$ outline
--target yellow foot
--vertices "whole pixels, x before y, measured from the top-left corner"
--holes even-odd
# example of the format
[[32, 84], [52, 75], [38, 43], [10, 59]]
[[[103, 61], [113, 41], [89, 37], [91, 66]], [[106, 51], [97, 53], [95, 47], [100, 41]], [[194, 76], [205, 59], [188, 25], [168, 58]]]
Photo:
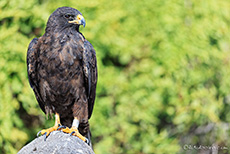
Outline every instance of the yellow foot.
[[57, 125], [54, 126], [50, 128], [46, 129], [44, 129], [42, 130], [37, 133], [37, 136], [39, 136], [39, 134], [46, 136], [45, 137], [45, 141], [46, 139], [46, 137], [49, 136], [50, 133], [54, 131], [58, 130], [59, 126]]
[[87, 138], [81, 135], [76, 127], [70, 127], [72, 128], [65, 127], [67, 128], [62, 129], [62, 131], [71, 135], [72, 135], [76, 136], [82, 140], [87, 143], [89, 142]]

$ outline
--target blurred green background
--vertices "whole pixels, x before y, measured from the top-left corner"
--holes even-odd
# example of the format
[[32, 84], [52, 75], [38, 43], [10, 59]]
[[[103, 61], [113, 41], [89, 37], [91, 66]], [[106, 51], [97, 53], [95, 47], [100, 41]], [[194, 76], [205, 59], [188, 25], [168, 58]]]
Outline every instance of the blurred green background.
[[116, 0], [112, 1], [104, 0], [87, 0], [83, 1], [77, 0], [0, 0], [0, 154], [7, 154], [15, 153], [22, 147], [34, 139], [38, 130], [54, 125], [54, 119], [46, 120], [44, 113], [39, 108], [27, 78], [26, 65], [26, 56], [27, 48], [32, 38], [41, 36], [44, 32], [49, 15], [57, 8], [61, 6], [70, 6], [80, 10], [86, 20], [86, 28], [81, 28], [81, 32], [93, 45], [97, 53], [99, 77], [98, 81], [96, 102], [92, 118], [90, 120], [93, 143], [95, 153], [100, 154], [112, 153], [144, 154], [151, 153], [161, 154], [188, 153], [201, 153], [211, 151], [207, 149], [199, 150], [189, 147], [194, 145], [199, 146], [220, 147], [218, 153], [228, 153], [230, 149], [230, 62], [230, 0], [130, 0]]

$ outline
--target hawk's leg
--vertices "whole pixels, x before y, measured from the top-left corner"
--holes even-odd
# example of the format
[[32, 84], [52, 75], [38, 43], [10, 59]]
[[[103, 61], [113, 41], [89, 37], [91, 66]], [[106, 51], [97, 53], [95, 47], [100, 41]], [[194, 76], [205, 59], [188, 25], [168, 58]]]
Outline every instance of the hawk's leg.
[[72, 126], [71, 128], [66, 127], [65, 129], [62, 129], [63, 132], [68, 133], [72, 135], [76, 136], [82, 140], [87, 143], [89, 142], [87, 138], [80, 134], [78, 130], [79, 122], [79, 120], [75, 117], [73, 121]]
[[44, 129], [38, 132], [37, 137], [39, 134], [44, 135], [45, 135], [46, 138], [51, 132], [58, 130], [59, 126], [61, 125], [60, 120], [60, 115], [57, 113], [55, 113], [55, 125], [53, 127], [46, 129]]

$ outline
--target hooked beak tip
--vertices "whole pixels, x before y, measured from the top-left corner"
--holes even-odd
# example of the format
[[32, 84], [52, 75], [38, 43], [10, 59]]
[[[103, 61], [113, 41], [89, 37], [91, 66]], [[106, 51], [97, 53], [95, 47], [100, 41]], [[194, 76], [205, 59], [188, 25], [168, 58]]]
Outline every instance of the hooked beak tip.
[[86, 23], [84, 18], [82, 18], [81, 21], [81, 26], [82, 24], [84, 28], [85, 27]]

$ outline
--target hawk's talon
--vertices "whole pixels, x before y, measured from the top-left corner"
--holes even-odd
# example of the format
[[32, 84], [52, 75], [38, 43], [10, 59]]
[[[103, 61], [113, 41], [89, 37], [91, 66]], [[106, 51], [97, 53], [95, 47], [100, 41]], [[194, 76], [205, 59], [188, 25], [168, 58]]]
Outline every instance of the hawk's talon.
[[76, 131], [72, 131], [70, 134], [71, 137], [75, 132]]
[[88, 144], [89, 144], [89, 140], [86, 138], [84, 139], [87, 141], [84, 141]]
[[44, 137], [44, 141], [46, 141], [47, 135], [46, 137], [47, 133], [46, 131], [43, 135]]
[[66, 126], [61, 125], [56, 129], [59, 130], [63, 128], [66, 128]]
[[40, 130], [37, 134], [37, 138], [39, 136], [42, 130]]

